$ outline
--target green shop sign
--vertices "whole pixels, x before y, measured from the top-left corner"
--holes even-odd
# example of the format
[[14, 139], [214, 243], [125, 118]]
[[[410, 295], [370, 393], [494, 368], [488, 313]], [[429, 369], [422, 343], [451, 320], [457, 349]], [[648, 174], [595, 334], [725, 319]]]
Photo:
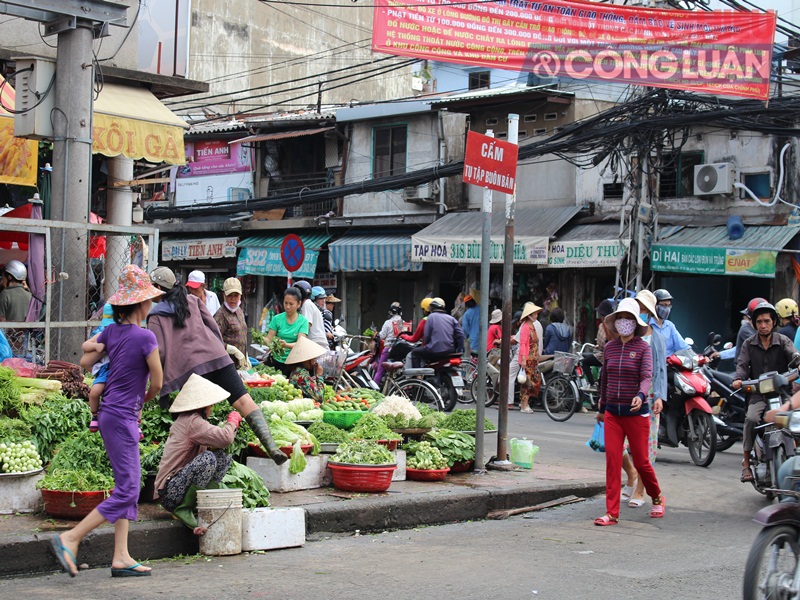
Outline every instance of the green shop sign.
[[672, 246], [657, 244], [651, 250], [651, 267], [654, 271], [720, 275], [735, 275], [774, 278], [775, 274], [777, 251], [694, 247]]

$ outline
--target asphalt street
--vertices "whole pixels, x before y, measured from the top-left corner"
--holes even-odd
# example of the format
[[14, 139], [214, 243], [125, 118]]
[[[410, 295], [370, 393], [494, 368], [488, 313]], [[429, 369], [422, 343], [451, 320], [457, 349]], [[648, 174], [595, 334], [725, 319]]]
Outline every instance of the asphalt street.
[[[656, 467], [667, 501], [667, 516], [660, 521], [648, 518], [648, 505], [638, 509], [623, 507], [618, 526], [603, 528], [592, 525], [592, 519], [605, 513], [604, 499], [599, 496], [583, 502], [499, 521], [471, 522], [373, 534], [315, 535], [301, 548], [223, 558], [192, 556], [152, 562], [153, 577], [123, 580], [111, 579], [109, 569], [89, 569], [73, 580], [62, 574], [5, 580], [0, 587], [0, 598], [222, 598], [343, 599], [389, 597], [397, 599], [428, 597], [459, 598], [550, 598], [554, 599], [635, 598], [703, 599], [740, 597], [743, 569], [749, 548], [758, 530], [750, 517], [768, 502], [748, 485], [739, 483], [740, 445], [718, 455], [707, 470], [693, 465], [685, 448], [661, 450]], [[510, 415], [509, 437], [528, 436], [558, 464], [603, 470], [604, 456], [584, 446], [593, 425], [592, 415], [580, 414], [565, 423], [553, 423], [542, 413], [525, 415], [515, 412]], [[496, 411], [487, 410], [488, 417], [496, 421]], [[494, 438], [487, 441], [487, 451], [492, 448]]]

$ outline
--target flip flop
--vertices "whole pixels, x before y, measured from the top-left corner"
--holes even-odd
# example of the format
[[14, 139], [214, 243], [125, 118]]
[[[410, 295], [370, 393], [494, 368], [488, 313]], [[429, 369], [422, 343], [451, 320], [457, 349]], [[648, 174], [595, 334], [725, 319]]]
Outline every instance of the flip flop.
[[653, 504], [651, 508], [650, 517], [653, 518], [662, 518], [665, 513], [665, 500], [662, 494], [660, 497], [660, 504]]
[[616, 525], [619, 519], [606, 514], [602, 517], [594, 519], [594, 524], [597, 526], [609, 526]]
[[642, 499], [631, 498], [628, 503], [628, 506], [634, 508], [642, 507], [645, 501]]
[[621, 501], [626, 502], [631, 499], [634, 492], [634, 486], [625, 485], [622, 489], [621, 494]]
[[152, 571], [151, 570], [143, 571], [137, 571], [136, 568], [143, 566], [139, 563], [135, 563], [135, 564], [129, 567], [123, 568], [111, 568], [111, 576], [116, 578], [123, 577], [127, 577], [150, 576]]
[[72, 577], [76, 577], [77, 573], [73, 572], [70, 568], [64, 557], [65, 552], [72, 560], [77, 569], [77, 560], [73, 553], [61, 543], [60, 536], [56, 533], [50, 540], [51, 549], [52, 549], [63, 571]]
[[748, 468], [743, 468], [740, 480], [742, 482], [750, 482], [754, 480], [753, 476], [752, 471]]

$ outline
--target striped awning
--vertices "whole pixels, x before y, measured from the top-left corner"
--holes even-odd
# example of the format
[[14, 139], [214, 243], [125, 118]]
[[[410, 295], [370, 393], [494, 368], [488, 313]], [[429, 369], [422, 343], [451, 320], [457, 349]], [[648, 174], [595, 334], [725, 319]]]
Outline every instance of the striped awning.
[[[258, 236], [245, 238], [238, 242], [237, 247], [241, 249], [237, 263], [237, 275], [251, 275], [285, 277], [288, 273], [281, 257], [281, 248], [287, 234]], [[320, 249], [331, 237], [327, 234], [313, 233], [299, 233], [298, 235], [303, 242], [304, 254], [302, 265], [291, 274], [297, 278], [314, 278], [316, 271], [316, 267]]]
[[329, 244], [329, 264], [331, 272], [353, 272], [360, 271], [364, 272], [387, 271], [422, 271], [423, 263], [413, 263], [410, 258], [411, 248], [411, 235], [387, 234], [385, 235], [349, 235]]

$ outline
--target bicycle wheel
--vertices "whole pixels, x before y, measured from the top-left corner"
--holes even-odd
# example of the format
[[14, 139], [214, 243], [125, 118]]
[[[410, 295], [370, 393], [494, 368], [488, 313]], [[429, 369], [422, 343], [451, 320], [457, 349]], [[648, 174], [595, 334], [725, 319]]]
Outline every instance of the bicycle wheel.
[[543, 403], [545, 411], [549, 417], [555, 421], [562, 422], [568, 420], [574, 413], [577, 409], [579, 404], [579, 393], [576, 385], [569, 377], [560, 374], [551, 377], [545, 386], [543, 394]]
[[444, 403], [441, 396], [433, 385], [423, 380], [413, 379], [402, 379], [393, 383], [393, 388], [396, 388], [399, 393], [406, 397], [415, 405], [424, 405], [439, 411], [444, 410]]
[[[491, 377], [487, 374], [486, 379], [486, 385], [485, 406], [488, 407], [495, 403], [497, 396], [497, 392]], [[477, 403], [478, 393], [478, 386], [479, 380], [475, 376], [470, 387], [470, 391], [473, 398]]]
[[473, 401], [474, 397], [472, 394], [472, 385], [477, 375], [477, 366], [470, 361], [462, 361], [461, 364], [456, 368], [459, 370], [463, 380], [464, 386], [464, 398], [463, 403], [468, 403]]

